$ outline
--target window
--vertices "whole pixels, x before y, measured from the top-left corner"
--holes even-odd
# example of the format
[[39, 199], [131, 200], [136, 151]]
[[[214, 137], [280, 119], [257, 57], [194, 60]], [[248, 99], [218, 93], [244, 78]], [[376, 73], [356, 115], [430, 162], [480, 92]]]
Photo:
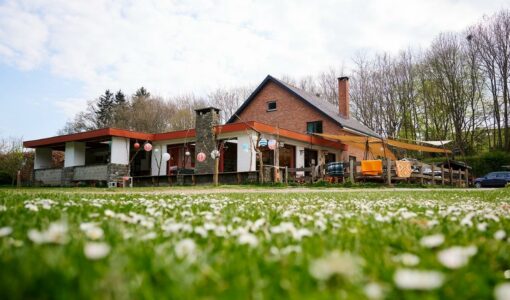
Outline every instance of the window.
[[313, 122], [307, 122], [307, 132], [308, 134], [315, 133], [323, 133], [322, 122], [323, 121], [317, 121]]
[[267, 111], [276, 111], [277, 107], [276, 101], [271, 101], [267, 102]]

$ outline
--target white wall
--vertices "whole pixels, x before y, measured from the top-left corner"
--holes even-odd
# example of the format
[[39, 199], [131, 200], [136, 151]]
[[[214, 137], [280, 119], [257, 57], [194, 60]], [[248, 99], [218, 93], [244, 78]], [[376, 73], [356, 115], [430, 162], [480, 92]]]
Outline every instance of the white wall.
[[65, 158], [64, 167], [82, 166], [85, 165], [85, 143], [83, 142], [66, 142], [65, 147]]
[[51, 168], [52, 164], [52, 149], [50, 148], [36, 148], [35, 151], [34, 164], [34, 168], [35, 170], [40, 169]]
[[129, 164], [129, 156], [130, 140], [127, 138], [116, 137], [112, 137], [111, 144], [111, 152], [110, 163], [118, 164], [122, 164], [126, 165]]
[[[257, 139], [255, 135], [251, 133], [246, 134], [242, 134], [238, 135], [237, 140], [238, 141], [237, 148], [237, 172], [256, 171], [256, 152], [254, 148]], [[248, 144], [248, 151], [243, 150], [243, 144]]]
[[[305, 161], [304, 151], [305, 147], [301, 146], [297, 146], [295, 147], [296, 151], [296, 156], [295, 154], [296, 160], [295, 162], [296, 168], [304, 168], [304, 159]], [[305, 175], [303, 171], [298, 171], [300, 172], [296, 172], [296, 176], [303, 176]], [[291, 144], [290, 142], [289, 144]]]
[[162, 157], [163, 153], [167, 152], [167, 145], [165, 144], [157, 143], [153, 143], [153, 148], [151, 152], [151, 175], [153, 176], [157, 176], [158, 174], [158, 167], [160, 162], [160, 166], [159, 175], [166, 175], [167, 173], [167, 162], [162, 161]]

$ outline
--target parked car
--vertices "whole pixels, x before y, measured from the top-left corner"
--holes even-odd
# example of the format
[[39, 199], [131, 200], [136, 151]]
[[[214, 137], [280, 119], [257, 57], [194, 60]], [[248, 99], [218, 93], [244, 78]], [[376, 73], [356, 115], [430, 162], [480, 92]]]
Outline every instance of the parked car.
[[493, 172], [489, 173], [483, 177], [477, 178], [474, 181], [474, 183], [475, 187], [479, 188], [484, 187], [503, 187], [510, 183], [510, 172], [508, 171], [503, 171], [499, 172]]

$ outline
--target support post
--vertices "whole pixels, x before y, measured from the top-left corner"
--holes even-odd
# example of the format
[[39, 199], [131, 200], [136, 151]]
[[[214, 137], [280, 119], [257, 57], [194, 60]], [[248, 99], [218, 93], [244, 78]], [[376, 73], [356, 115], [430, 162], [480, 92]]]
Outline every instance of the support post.
[[215, 186], [218, 186], [219, 180], [219, 159], [217, 156], [215, 159], [214, 171], [213, 180]]
[[449, 171], [450, 185], [453, 186], [454, 186], [453, 175], [452, 169], [450, 166]]
[[431, 165], [432, 177], [431, 184], [434, 185], [435, 185], [435, 165], [433, 164]]
[[354, 177], [355, 171], [354, 160], [350, 159], [349, 162], [349, 167], [350, 175], [349, 173], [351, 183], [354, 183], [355, 181], [355, 175]]
[[288, 173], [288, 168], [286, 165], [285, 170], [285, 184], [288, 185], [288, 177], [289, 171]]
[[387, 158], [386, 162], [387, 166], [387, 185], [390, 186], [392, 185], [391, 176], [391, 171], [392, 163], [390, 158]]
[[466, 187], [469, 187], [469, 172], [467, 167], [465, 170]]
[[444, 187], [445, 181], [445, 174], [444, 165], [441, 165], [441, 185], [443, 185]]
[[420, 163], [420, 184], [423, 185], [424, 183], [424, 177], [423, 179], [424, 174], [423, 172], [424, 164], [422, 163]]

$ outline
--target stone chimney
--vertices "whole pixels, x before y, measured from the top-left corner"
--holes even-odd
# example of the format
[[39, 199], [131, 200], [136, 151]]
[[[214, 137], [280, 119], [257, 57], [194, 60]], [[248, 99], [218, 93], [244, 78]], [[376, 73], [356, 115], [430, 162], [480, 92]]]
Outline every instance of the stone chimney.
[[[211, 152], [217, 148], [216, 139], [215, 126], [219, 124], [220, 119], [219, 114], [220, 110], [218, 108], [210, 107], [205, 107], [207, 108], [195, 109], [196, 115], [195, 127], [196, 135], [195, 158], [195, 174], [214, 174], [215, 160], [211, 156]], [[206, 161], [200, 162], [196, 159], [196, 155], [202, 151], [206, 156]]]
[[349, 85], [349, 78], [347, 77], [339, 77], [338, 80], [338, 94], [339, 100], [338, 98], [339, 106], [339, 113], [341, 117], [345, 118], [349, 118], [350, 116], [350, 106]]

